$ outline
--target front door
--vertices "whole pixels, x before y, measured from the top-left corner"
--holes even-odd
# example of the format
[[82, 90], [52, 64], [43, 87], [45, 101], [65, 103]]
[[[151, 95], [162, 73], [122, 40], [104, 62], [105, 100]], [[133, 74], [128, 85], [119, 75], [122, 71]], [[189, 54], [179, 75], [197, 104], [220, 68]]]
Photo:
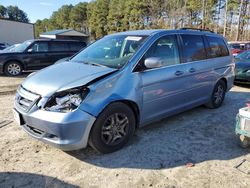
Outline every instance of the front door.
[[186, 81], [186, 65], [180, 63], [180, 58], [178, 44], [176, 35], [168, 35], [160, 38], [154, 43], [146, 53], [142, 59], [139, 63], [143, 63], [147, 58], [156, 57], [162, 59], [162, 66], [157, 68], [147, 69], [141, 72], [140, 73], [142, 81], [143, 99], [142, 116], [143, 118], [142, 123], [147, 123], [148, 121], [155, 120], [156, 117], [163, 117], [169, 114], [174, 113], [182, 108], [185, 104], [185, 96], [188, 91], [190, 86]]
[[26, 54], [24, 57], [24, 61], [27, 67], [26, 69], [29, 70], [38, 70], [44, 67], [49, 64], [49, 60], [48, 47], [48, 43], [44, 41], [37, 41], [26, 50]]

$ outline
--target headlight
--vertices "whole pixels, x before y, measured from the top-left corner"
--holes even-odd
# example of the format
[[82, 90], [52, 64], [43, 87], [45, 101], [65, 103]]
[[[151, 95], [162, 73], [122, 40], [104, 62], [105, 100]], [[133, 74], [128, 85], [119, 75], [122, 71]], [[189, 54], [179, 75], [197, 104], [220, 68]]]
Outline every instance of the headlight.
[[73, 111], [74, 110], [80, 105], [83, 100], [87, 95], [89, 91], [89, 89], [85, 87], [79, 87], [81, 88], [76, 88], [60, 92], [55, 94], [49, 99], [44, 108], [44, 110], [48, 111], [59, 112], [64, 112], [64, 113]]
[[245, 73], [250, 73], [250, 68], [249, 70]]

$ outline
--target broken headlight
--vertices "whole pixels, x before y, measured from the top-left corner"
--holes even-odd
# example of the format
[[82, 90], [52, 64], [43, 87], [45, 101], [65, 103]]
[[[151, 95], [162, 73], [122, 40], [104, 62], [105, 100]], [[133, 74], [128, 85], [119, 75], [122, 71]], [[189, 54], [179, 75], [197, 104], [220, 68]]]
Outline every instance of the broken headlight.
[[80, 105], [83, 100], [87, 95], [89, 91], [89, 89], [85, 87], [80, 87], [82, 88], [76, 88], [60, 92], [59, 92], [55, 94], [49, 99], [44, 108], [46, 111], [59, 112], [64, 112], [64, 113], [73, 111], [74, 110]]

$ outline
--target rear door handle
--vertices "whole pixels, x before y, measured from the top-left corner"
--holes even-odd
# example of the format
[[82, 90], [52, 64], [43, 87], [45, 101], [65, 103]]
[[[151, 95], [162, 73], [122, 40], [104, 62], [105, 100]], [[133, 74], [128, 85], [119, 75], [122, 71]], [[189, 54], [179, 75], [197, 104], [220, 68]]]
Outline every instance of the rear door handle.
[[180, 76], [181, 75], [185, 73], [182, 71], [176, 71], [175, 74], [176, 76]]
[[189, 71], [191, 73], [193, 73], [197, 71], [193, 68], [190, 68]]

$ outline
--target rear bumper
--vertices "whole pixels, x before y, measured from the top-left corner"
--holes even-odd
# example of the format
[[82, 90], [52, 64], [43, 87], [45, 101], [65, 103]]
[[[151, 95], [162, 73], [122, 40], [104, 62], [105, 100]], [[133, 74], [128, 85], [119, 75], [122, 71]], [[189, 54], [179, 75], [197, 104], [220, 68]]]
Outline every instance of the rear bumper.
[[30, 113], [24, 113], [16, 108], [14, 109], [19, 113], [21, 121], [21, 125], [24, 131], [34, 138], [42, 141], [55, 147], [66, 151], [79, 149], [84, 148], [87, 146], [89, 134], [92, 126], [96, 118], [79, 109], [75, 110], [74, 112], [66, 113], [50, 112], [38, 109], [36, 110], [32, 109]]

